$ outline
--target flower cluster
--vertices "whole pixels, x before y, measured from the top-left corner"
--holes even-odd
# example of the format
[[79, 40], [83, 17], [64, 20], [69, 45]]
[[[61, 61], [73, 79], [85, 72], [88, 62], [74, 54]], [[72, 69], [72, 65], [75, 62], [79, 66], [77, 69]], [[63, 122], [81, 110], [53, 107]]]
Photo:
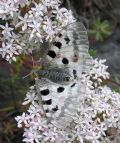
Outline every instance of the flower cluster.
[[[104, 65], [105, 60], [100, 60], [99, 62], [96, 58], [95, 60], [93, 60], [94, 65], [91, 68], [87, 74], [83, 74], [82, 80], [83, 84], [85, 84], [86, 85], [85, 94], [82, 94], [78, 93], [78, 99], [80, 104], [79, 105], [77, 114], [73, 117], [73, 122], [70, 124], [71, 125], [63, 130], [56, 128], [53, 124], [49, 123], [50, 124], [47, 123], [41, 103], [40, 103], [37, 95], [36, 94], [35, 87], [33, 86], [31, 87], [26, 96], [25, 100], [23, 104], [25, 105], [29, 103], [31, 103], [31, 104], [27, 112], [28, 113], [23, 113], [22, 116], [15, 117], [18, 123], [18, 127], [24, 127], [24, 141], [27, 143], [37, 142], [37, 143], [41, 142], [58, 143], [69, 143], [74, 141], [82, 143], [87, 142], [94, 143], [111, 142], [111, 138], [110, 137], [114, 134], [118, 135], [117, 134], [118, 131], [119, 133], [120, 125], [120, 94], [112, 91], [109, 87], [105, 86], [101, 86], [100, 83], [103, 81], [99, 79], [107, 79], [109, 75], [107, 71], [106, 72], [107, 66]], [[97, 86], [94, 86], [94, 82], [93, 79], [98, 79], [98, 82], [96, 82]], [[110, 134], [109, 133], [109, 132], [112, 128], [115, 131]], [[115, 135], [113, 139], [116, 139]]]
[[2, 45], [0, 49], [0, 54], [1, 54], [3, 58], [10, 62], [13, 60], [14, 61], [16, 60], [16, 56], [22, 53], [23, 52], [31, 52], [35, 48], [40, 47], [40, 43], [44, 40], [48, 41], [52, 40], [61, 29], [65, 26], [71, 22], [75, 21], [73, 17], [71, 12], [64, 8], [59, 8], [60, 4], [60, 0], [43, 0], [39, 1], [33, 0], [27, 1], [29, 0], [4, 0], [0, 1], [0, 18], [6, 22], [6, 24], [0, 25], [1, 31], [2, 31], [0, 39], [1, 39]]
[[[67, 143], [78, 142], [83, 143], [87, 142], [92, 143], [104, 143], [111, 142], [111, 136], [116, 135], [112, 138], [117, 141], [117, 137], [119, 136], [120, 128], [120, 94], [113, 91], [108, 87], [101, 85], [103, 79], [109, 78], [109, 73], [106, 71], [108, 67], [104, 65], [105, 60], [101, 60], [95, 59], [93, 62], [93, 66], [89, 69], [87, 73], [83, 73], [81, 79], [77, 81], [84, 84], [82, 85], [86, 85], [83, 90], [85, 94], [81, 94], [76, 92], [79, 104], [77, 107], [77, 113], [73, 117], [73, 122], [63, 130], [55, 126], [52, 122], [48, 122], [44, 112], [43, 107], [37, 94], [35, 85], [30, 88], [23, 103], [23, 105], [31, 104], [26, 113], [24, 113], [20, 116], [16, 117], [16, 120], [19, 128], [24, 128], [24, 137], [23, 141], [27, 143], [48, 143]], [[41, 43], [45, 41], [50, 43], [62, 29], [64, 27], [68, 24], [74, 22], [75, 20], [71, 12], [64, 8], [60, 8], [60, 0], [0, 0], [0, 17], [2, 20], [0, 27], [1, 34], [0, 35], [0, 39], [1, 43], [0, 52], [1, 56], [11, 63], [12, 61], [16, 61], [16, 56], [17, 56], [24, 52], [25, 53], [32, 52], [36, 48], [40, 48]], [[111, 129], [114, 131], [110, 133]]]

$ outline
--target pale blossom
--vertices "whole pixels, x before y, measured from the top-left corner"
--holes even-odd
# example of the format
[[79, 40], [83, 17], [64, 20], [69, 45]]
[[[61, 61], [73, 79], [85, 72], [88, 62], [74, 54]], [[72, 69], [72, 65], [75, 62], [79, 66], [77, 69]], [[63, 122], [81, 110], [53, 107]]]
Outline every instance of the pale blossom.
[[18, 11], [18, 7], [19, 6], [15, 5], [15, 1], [13, 0], [4, 0], [0, 1], [0, 18], [2, 18], [4, 20], [9, 19], [14, 16], [14, 13]]
[[11, 63], [13, 61], [11, 60], [16, 61], [16, 57], [15, 56], [20, 54], [22, 50], [22, 48], [18, 45], [14, 44], [13, 41], [9, 41], [11, 42], [5, 42], [7, 43], [3, 42], [2, 45], [2, 47], [0, 49], [0, 53], [2, 56], [4, 58]]

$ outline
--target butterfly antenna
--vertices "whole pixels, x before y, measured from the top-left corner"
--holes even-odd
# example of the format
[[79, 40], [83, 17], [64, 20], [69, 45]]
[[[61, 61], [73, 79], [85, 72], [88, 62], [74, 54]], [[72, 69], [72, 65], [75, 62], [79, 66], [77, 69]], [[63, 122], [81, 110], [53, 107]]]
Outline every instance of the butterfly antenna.
[[23, 79], [27, 78], [29, 76], [34, 73], [32, 70], [31, 72], [23, 77]]
[[35, 74], [36, 76], [35, 71], [36, 70], [33, 70], [35, 66], [34, 58], [33, 58], [32, 54], [28, 53], [28, 54], [31, 58], [32, 62], [32, 71], [28, 74], [23, 77], [23, 79], [24, 79], [31, 75], [31, 74]]
[[32, 60], [32, 64], [33, 70], [30, 72], [33, 74], [37, 77], [37, 75], [34, 68], [35, 66], [35, 61], [31, 53], [30, 56]]
[[35, 64], [33, 56], [30, 54], [30, 56], [32, 60], [32, 66], [34, 69]]

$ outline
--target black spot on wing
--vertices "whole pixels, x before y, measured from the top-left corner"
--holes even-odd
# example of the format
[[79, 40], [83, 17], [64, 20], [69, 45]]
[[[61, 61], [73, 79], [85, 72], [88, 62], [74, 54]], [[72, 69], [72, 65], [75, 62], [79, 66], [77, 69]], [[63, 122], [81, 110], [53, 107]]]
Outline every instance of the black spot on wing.
[[64, 39], [66, 42], [67, 45], [70, 41], [71, 40], [67, 37], [66, 37]]
[[70, 61], [66, 58], [63, 58], [62, 61], [63, 64], [68, 64], [69, 62]]
[[52, 111], [55, 112], [58, 110], [58, 107], [57, 104], [55, 108], [52, 108]]
[[82, 74], [86, 74], [86, 72], [82, 72]]
[[77, 77], [77, 73], [75, 69], [73, 69], [73, 75], [76, 80]]
[[71, 86], [71, 88], [75, 86], [76, 84], [77, 83], [73, 83]]
[[62, 43], [60, 42], [54, 42], [53, 45], [54, 45], [60, 49], [61, 49]]
[[44, 89], [46, 90], [41, 90], [40, 93], [44, 96], [48, 95], [50, 92], [48, 89]]
[[73, 70], [73, 74], [75, 75], [76, 74], [76, 70], [74, 68]]
[[58, 89], [57, 87], [57, 92], [60, 93], [64, 91], [64, 88], [63, 87], [59, 87]]
[[61, 38], [63, 35], [61, 33], [57, 36]]
[[47, 113], [50, 111], [48, 109], [44, 111]]
[[50, 50], [49, 49], [48, 54], [51, 58], [55, 58], [56, 57], [56, 53], [54, 51]]
[[43, 104], [50, 105], [52, 104], [52, 100], [50, 99], [48, 100], [46, 100], [42, 101]]

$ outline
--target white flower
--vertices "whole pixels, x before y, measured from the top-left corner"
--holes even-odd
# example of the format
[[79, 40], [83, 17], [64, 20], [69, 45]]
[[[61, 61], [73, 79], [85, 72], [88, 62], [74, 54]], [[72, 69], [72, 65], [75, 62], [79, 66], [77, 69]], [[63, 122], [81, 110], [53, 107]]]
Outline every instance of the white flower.
[[39, 113], [43, 114], [43, 110], [41, 106], [34, 101], [33, 101], [28, 110], [29, 113], [31, 114], [35, 114], [35, 116], [38, 112]]
[[[20, 116], [18, 116], [15, 118], [18, 123], [18, 127], [21, 128], [22, 126], [28, 126], [28, 121], [26, 121], [30, 118], [28, 117], [27, 116], [23, 111], [23, 114]], [[23, 125], [23, 124], [24, 124], [25, 125]]]
[[99, 60], [98, 62], [98, 59], [95, 59], [94, 62], [94, 66], [91, 71], [90, 74], [93, 75], [93, 79], [96, 79], [100, 81], [101, 82], [100, 76], [101, 77], [105, 79], [109, 78], [109, 73], [105, 70], [107, 70], [108, 66], [106, 66], [103, 64], [107, 61], [105, 60]]
[[23, 105], [25, 105], [36, 100], [38, 100], [38, 96], [37, 98], [34, 90], [34, 87], [30, 87], [30, 90], [27, 92], [26, 97], [24, 100], [25, 100], [23, 103]]
[[42, 0], [43, 5], [47, 6], [48, 7], [52, 7], [53, 8], [59, 6], [60, 2], [59, 0]]
[[35, 143], [40, 143], [41, 135], [37, 132], [31, 128], [27, 129], [26, 129], [23, 135], [24, 136], [26, 137], [22, 140], [27, 143], [32, 143], [37, 142]]
[[14, 13], [18, 11], [18, 6], [16, 5], [15, 4], [14, 0], [2, 0], [4, 1], [0, 1], [0, 19], [1, 17], [4, 21], [6, 19], [14, 16]]
[[20, 26], [21, 24], [22, 26], [22, 31], [25, 31], [27, 29], [28, 23], [30, 23], [32, 21], [29, 17], [29, 16], [27, 12], [24, 17], [20, 16], [19, 15], [20, 22], [18, 22], [15, 26], [16, 28]]
[[35, 34], [39, 33], [41, 35], [40, 29], [41, 27], [41, 23], [40, 25], [39, 21], [35, 20], [37, 21], [31, 21], [33, 22], [27, 25], [31, 28], [32, 28], [32, 30], [30, 36], [30, 41], [34, 35], [35, 37], [34, 33]]
[[45, 136], [44, 141], [48, 141], [48, 140], [52, 142], [54, 142], [58, 136], [57, 130], [56, 127], [52, 127], [52, 128], [46, 131], [45, 131], [43, 135]]
[[2, 46], [0, 49], [0, 53], [2, 56], [2, 58], [4, 58], [11, 63], [12, 59], [14, 61], [16, 61], [16, 59], [15, 55], [19, 55], [21, 52], [21, 47], [18, 45], [13, 44], [13, 41], [8, 42], [4, 43], [3, 41]]
[[2, 31], [3, 36], [7, 39], [8, 38], [12, 38], [12, 34], [13, 28], [9, 27], [7, 22], [5, 26], [1, 25], [0, 26], [3, 30]]
[[7, 22], [5, 26], [1, 25], [0, 26], [3, 30], [2, 29], [2, 33], [3, 37], [1, 38], [2, 42], [2, 47], [0, 49], [0, 53], [2, 56], [2, 58], [4, 58], [11, 63], [12, 59], [14, 61], [16, 61], [16, 56], [20, 54], [21, 54], [22, 50], [22, 47], [18, 44], [19, 42], [19, 35], [16, 35], [13, 31], [13, 27], [12, 29], [9, 25], [8, 27], [8, 23]]
[[35, 6], [35, 7], [30, 9], [33, 11], [29, 11], [34, 14], [35, 17], [40, 18], [42, 18], [40, 17], [45, 15], [43, 14], [47, 12], [47, 7], [40, 3], [38, 4], [34, 2]]
[[46, 42], [48, 39], [52, 39], [53, 37], [56, 33], [56, 32], [53, 28], [55, 27], [52, 27], [52, 23], [50, 19], [47, 18], [46, 21], [44, 21], [43, 29], [46, 33], [48, 36], [46, 38]]
[[90, 136], [88, 135], [85, 136], [85, 137], [87, 140], [92, 142], [93, 143], [100, 143], [99, 139], [102, 137], [97, 133], [93, 132], [92, 132]]
[[30, 1], [26, 0], [15, 0], [13, 1], [17, 4], [20, 4], [22, 7], [26, 5], [29, 5], [30, 3]]

